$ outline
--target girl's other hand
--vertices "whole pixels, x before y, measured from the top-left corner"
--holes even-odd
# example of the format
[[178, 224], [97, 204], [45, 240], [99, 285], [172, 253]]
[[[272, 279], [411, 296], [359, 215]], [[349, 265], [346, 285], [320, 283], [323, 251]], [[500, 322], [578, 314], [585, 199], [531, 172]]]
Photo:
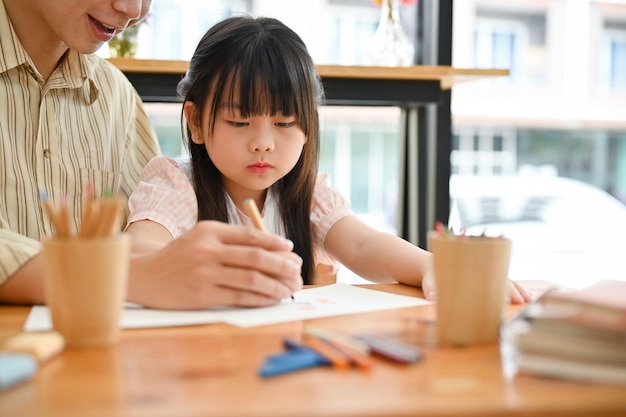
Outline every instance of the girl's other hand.
[[[511, 304], [523, 304], [532, 301], [532, 294], [519, 283], [513, 280], [509, 280], [507, 292], [507, 298]], [[423, 276], [422, 287], [425, 299], [432, 301], [436, 301], [436, 295], [434, 278], [434, 274], [430, 271]]]
[[507, 299], [513, 304], [523, 304], [532, 301], [532, 294], [527, 290], [519, 283], [513, 280], [509, 280], [509, 286], [508, 290]]

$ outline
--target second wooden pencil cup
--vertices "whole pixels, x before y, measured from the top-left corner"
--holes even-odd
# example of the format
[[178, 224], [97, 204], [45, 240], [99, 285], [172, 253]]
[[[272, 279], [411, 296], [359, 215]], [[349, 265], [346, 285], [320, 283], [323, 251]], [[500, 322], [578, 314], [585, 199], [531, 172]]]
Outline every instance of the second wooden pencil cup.
[[429, 235], [429, 249], [433, 254], [436, 292], [437, 330], [440, 345], [460, 346], [499, 341], [501, 323], [506, 303], [506, 293], [508, 285], [508, 272], [512, 243], [511, 239], [487, 237], [467, 237], [448, 236], [433, 231]]
[[67, 347], [72, 348], [111, 346], [119, 340], [121, 311], [126, 296], [129, 266], [130, 238], [124, 234], [112, 236], [83, 238], [73, 237], [48, 239], [43, 241], [44, 280], [46, 300], [50, 310], [54, 329], [64, 336]]

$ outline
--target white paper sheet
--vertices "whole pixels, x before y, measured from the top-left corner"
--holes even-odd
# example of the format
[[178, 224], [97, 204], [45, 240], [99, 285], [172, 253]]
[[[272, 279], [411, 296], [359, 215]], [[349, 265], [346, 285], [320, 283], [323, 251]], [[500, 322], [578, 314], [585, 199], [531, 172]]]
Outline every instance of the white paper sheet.
[[[241, 327], [249, 327], [325, 317], [423, 305], [431, 303], [421, 298], [398, 295], [350, 285], [339, 283], [326, 286], [302, 290], [294, 294], [295, 301], [288, 299], [275, 306], [259, 308], [234, 308], [194, 311], [178, 311], [147, 309], [128, 304], [124, 308], [120, 325], [124, 329], [136, 328], [167, 327], [205, 324], [222, 322]], [[33, 306], [24, 327], [24, 331], [51, 331], [52, 325], [49, 311], [46, 306]]]

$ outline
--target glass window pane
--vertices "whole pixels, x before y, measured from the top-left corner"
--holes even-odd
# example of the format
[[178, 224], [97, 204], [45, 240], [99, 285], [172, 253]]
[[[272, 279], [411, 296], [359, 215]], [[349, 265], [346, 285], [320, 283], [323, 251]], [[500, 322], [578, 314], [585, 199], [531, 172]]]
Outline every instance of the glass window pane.
[[511, 75], [506, 82], [494, 80], [454, 86], [452, 102], [454, 139], [453, 144], [451, 190], [452, 203], [451, 224], [470, 228], [475, 234], [489, 229], [494, 234], [505, 233], [514, 239], [510, 276], [515, 279], [543, 279], [579, 288], [602, 278], [625, 279], [619, 264], [620, 252], [626, 243], [626, 163], [626, 120], [621, 109], [626, 108], [624, 89], [626, 77], [626, 3], [578, 0], [550, 0], [539, 2], [516, 0], [501, 2], [478, 0], [470, 7], [463, 7], [454, 17], [453, 65], [460, 67], [509, 68]]

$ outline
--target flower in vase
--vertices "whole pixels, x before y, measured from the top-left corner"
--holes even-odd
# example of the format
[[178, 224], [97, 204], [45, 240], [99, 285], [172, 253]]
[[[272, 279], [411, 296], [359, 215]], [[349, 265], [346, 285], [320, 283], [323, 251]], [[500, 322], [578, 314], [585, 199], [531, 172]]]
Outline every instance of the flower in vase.
[[[417, 4], [418, 0], [399, 0], [399, 3], [402, 5], [412, 5]], [[381, 6], [383, 1], [384, 0], [372, 0], [373, 4], [374, 4], [377, 6]]]
[[375, 32], [370, 40], [368, 48], [369, 65], [386, 66], [410, 66], [413, 62], [415, 49], [411, 41], [404, 32], [401, 23], [399, 5], [415, 4], [418, 0], [373, 0], [381, 5], [381, 13], [379, 22]]

